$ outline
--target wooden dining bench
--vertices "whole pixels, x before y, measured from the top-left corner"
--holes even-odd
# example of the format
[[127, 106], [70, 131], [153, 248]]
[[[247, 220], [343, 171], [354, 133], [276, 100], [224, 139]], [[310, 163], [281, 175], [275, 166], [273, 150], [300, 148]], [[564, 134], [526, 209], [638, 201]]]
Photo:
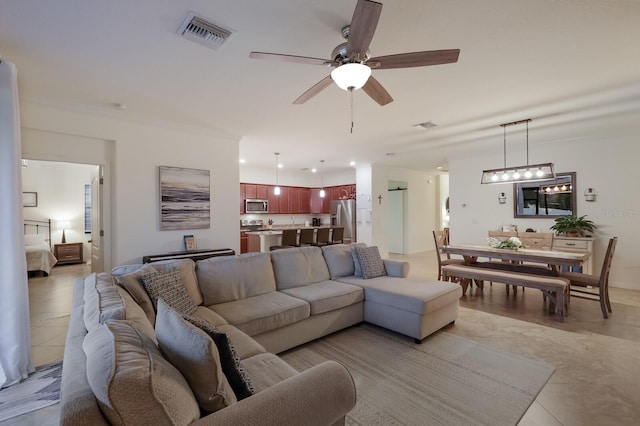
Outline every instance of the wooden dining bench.
[[466, 290], [472, 280], [479, 281], [490, 281], [538, 289], [542, 291], [550, 301], [549, 312], [556, 314], [556, 319], [560, 322], [564, 322], [564, 317], [568, 315], [569, 291], [569, 280], [565, 278], [528, 273], [511, 271], [470, 265], [447, 265], [442, 268], [444, 277], [442, 279], [454, 282], [459, 282], [462, 287], [463, 295], [466, 295]]

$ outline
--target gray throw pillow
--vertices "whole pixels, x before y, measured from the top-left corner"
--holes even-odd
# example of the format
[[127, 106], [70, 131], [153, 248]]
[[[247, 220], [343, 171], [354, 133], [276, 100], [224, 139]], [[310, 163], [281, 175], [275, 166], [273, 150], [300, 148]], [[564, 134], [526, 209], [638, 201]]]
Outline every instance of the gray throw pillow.
[[353, 259], [354, 265], [354, 276], [357, 277], [362, 277], [362, 269], [357, 255], [355, 250], [355, 246], [351, 248], [351, 254]]
[[160, 349], [173, 366], [177, 368], [187, 381], [202, 410], [211, 413], [237, 402], [234, 392], [222, 371], [220, 359], [216, 344], [204, 331], [184, 319], [182, 315], [171, 308], [160, 298], [157, 302], [156, 332]]
[[381, 257], [377, 246], [364, 247], [354, 247], [354, 250], [361, 268], [362, 270], [362, 276], [364, 279], [368, 279], [387, 275], [385, 270], [384, 263]]
[[152, 272], [141, 276], [144, 287], [148, 294], [157, 312], [157, 300], [161, 298], [172, 308], [184, 315], [189, 315], [196, 311], [197, 306], [182, 284], [182, 280], [178, 267], [173, 267], [164, 271]]
[[214, 342], [217, 348], [222, 370], [238, 401], [239, 401], [256, 393], [250, 378], [244, 369], [232, 343], [227, 334], [213, 326], [195, 317], [187, 315], [185, 319], [206, 333]]

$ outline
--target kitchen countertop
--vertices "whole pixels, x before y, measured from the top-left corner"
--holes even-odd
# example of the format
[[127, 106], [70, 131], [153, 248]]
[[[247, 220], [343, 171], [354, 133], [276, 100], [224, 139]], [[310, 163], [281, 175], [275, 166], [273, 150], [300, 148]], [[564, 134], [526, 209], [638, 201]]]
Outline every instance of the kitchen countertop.
[[310, 229], [331, 228], [331, 225], [325, 225], [321, 226], [317, 226], [315, 227], [311, 226], [307, 227], [301, 226], [279, 226], [275, 227], [275, 226], [270, 229], [266, 228], [257, 229], [250, 230], [241, 228], [241, 231], [248, 233], [246, 234], [259, 235], [277, 235], [281, 234], [284, 229], [300, 229], [305, 228]]

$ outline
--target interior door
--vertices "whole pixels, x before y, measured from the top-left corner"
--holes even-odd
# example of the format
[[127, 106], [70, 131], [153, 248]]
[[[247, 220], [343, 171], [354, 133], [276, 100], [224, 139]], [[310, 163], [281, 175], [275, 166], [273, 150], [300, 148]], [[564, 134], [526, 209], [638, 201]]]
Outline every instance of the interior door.
[[[92, 181], [91, 186], [91, 214], [92, 218], [91, 235], [91, 272], [103, 272], [104, 267], [103, 265], [102, 246], [104, 235], [101, 213], [101, 209], [102, 193], [101, 189], [102, 185], [102, 178], [95, 177]], [[103, 170], [101, 165], [99, 171], [99, 176], [102, 176]]]

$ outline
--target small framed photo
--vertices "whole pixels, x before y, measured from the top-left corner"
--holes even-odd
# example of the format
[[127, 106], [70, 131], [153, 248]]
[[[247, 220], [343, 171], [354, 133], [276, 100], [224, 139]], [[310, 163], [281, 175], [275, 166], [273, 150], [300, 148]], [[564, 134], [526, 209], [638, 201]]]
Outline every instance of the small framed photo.
[[197, 250], [195, 237], [192, 235], [184, 235], [184, 239], [185, 251], [192, 251]]
[[37, 202], [37, 192], [23, 192], [23, 207], [37, 207], [38, 203]]

